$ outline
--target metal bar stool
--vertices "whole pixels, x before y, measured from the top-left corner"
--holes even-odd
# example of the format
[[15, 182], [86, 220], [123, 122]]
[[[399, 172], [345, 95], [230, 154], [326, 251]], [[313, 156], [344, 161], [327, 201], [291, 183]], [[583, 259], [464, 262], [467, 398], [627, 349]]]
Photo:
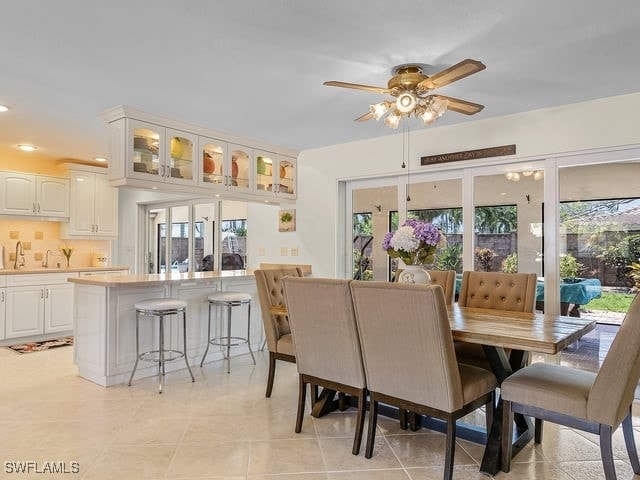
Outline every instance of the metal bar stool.
[[[160, 298], [158, 299], [150, 299], [135, 303], [134, 307], [136, 311], [136, 360], [128, 384], [130, 387], [137, 368], [139, 360], [153, 362], [158, 364], [159, 390], [162, 394], [163, 378], [165, 374], [165, 363], [183, 358], [193, 383], [195, 379], [189, 365], [187, 357], [186, 328], [186, 308], [187, 304], [185, 301], [169, 298]], [[159, 342], [157, 350], [152, 350], [140, 353], [139, 350], [139, 324], [140, 316], [158, 317], [159, 321]], [[165, 348], [164, 335], [164, 317], [168, 315], [177, 315], [182, 313], [183, 333], [183, 351], [170, 348]]]
[[[226, 347], [227, 371], [230, 374], [230, 347], [237, 346], [246, 343], [254, 365], [256, 361], [250, 345], [251, 294], [233, 291], [225, 291], [212, 293], [208, 297], [208, 324], [207, 345], [203, 356], [200, 365], [202, 367], [208, 352], [210, 345], [216, 345]], [[226, 336], [216, 337], [211, 338], [211, 311], [213, 306], [219, 306], [226, 307], [227, 311], [227, 325]], [[231, 325], [232, 311], [233, 307], [247, 305], [247, 337], [231, 336]]]

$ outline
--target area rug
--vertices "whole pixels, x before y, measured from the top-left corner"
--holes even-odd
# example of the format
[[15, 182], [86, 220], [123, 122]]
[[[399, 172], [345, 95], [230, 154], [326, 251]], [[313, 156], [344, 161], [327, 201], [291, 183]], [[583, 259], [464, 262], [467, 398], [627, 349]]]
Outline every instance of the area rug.
[[69, 336], [40, 342], [31, 342], [13, 345], [6, 347], [21, 354], [47, 350], [53, 348], [73, 345], [74, 341], [74, 336]]

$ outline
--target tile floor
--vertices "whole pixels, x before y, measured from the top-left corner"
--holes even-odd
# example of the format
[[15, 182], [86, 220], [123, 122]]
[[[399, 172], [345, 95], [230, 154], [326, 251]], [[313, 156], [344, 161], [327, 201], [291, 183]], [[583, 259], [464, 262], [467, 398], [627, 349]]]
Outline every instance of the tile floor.
[[[381, 419], [374, 456], [371, 460], [350, 454], [355, 416], [353, 411], [331, 414], [318, 420], [306, 415], [302, 434], [294, 434], [297, 381], [295, 365], [279, 362], [274, 393], [270, 400], [264, 397], [268, 355], [261, 353], [257, 356], [258, 365], [254, 367], [247, 356], [233, 358], [230, 376], [220, 361], [194, 370], [197, 382], [191, 383], [184, 371], [168, 374], [165, 393], [159, 396], [153, 379], [138, 380], [131, 388], [125, 385], [105, 389], [77, 377], [72, 361], [72, 348], [64, 347], [47, 351], [21, 355], [4, 348], [0, 348], [0, 478], [26, 479], [65, 478], [88, 480], [103, 479], [141, 479], [360, 480], [441, 479], [445, 436], [425, 430], [414, 433], [400, 430], [395, 421]], [[545, 427], [545, 438], [540, 446], [529, 445], [516, 457], [510, 474], [499, 473], [495, 479], [526, 479], [585, 480], [603, 478], [596, 437], [550, 424]], [[461, 439], [456, 447], [455, 480], [486, 479], [477, 469], [484, 448]], [[62, 462], [68, 471], [78, 465], [79, 473], [45, 474], [41, 473], [19, 474], [10, 472], [17, 461], [33, 461], [39, 470], [47, 469], [45, 462]], [[614, 437], [619, 479], [631, 479], [634, 475], [627, 460], [622, 436], [619, 430]], [[636, 421], [640, 443], [640, 417]]]

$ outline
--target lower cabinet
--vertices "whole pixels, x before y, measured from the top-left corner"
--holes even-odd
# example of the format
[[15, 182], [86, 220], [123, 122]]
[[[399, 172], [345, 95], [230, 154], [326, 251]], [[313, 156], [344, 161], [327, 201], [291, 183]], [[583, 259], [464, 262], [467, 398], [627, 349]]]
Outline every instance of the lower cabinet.
[[43, 275], [17, 275], [10, 279], [6, 288], [5, 313], [5, 338], [7, 339], [71, 331], [73, 327], [73, 284], [65, 282], [68, 276], [76, 276], [77, 274], [47, 274], [47, 278], [42, 279]]

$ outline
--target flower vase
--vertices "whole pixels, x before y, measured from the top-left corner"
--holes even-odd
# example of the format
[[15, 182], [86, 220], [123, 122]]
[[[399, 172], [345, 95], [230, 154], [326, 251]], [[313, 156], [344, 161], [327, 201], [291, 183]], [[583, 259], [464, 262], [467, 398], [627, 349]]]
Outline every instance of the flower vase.
[[431, 279], [430, 275], [426, 269], [421, 265], [406, 265], [400, 274], [398, 280], [399, 283], [420, 284], [425, 284], [427, 285], [431, 283]]
[[66, 268], [69, 268], [70, 266], [70, 257], [66, 257], [65, 255], [66, 263]]

